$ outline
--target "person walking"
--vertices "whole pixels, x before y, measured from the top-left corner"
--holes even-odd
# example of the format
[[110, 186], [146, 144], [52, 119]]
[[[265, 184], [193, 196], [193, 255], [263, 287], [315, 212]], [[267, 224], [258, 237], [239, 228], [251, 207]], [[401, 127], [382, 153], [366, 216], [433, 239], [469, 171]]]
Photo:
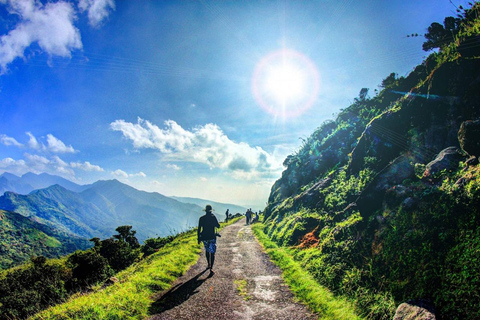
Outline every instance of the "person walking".
[[248, 209], [245, 215], [246, 217], [246, 224], [249, 225], [251, 221], [252, 215], [251, 209]]
[[208, 265], [207, 269], [210, 269], [210, 273], [213, 274], [213, 267], [215, 259], [216, 247], [216, 235], [217, 237], [216, 228], [220, 227], [217, 219], [213, 213], [213, 209], [211, 205], [206, 205], [204, 210], [206, 214], [199, 218], [199, 222], [197, 231], [198, 243], [203, 242], [205, 249], [206, 257]]

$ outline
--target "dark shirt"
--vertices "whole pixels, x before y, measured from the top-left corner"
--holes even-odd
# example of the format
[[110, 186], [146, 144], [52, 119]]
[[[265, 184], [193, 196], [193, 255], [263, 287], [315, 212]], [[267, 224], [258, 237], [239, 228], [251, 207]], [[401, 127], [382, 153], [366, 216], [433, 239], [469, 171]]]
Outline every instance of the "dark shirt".
[[206, 213], [206, 214], [200, 217], [197, 231], [197, 235], [199, 240], [211, 240], [216, 238], [215, 232], [215, 228], [219, 228], [220, 226], [216, 217], [211, 213]]

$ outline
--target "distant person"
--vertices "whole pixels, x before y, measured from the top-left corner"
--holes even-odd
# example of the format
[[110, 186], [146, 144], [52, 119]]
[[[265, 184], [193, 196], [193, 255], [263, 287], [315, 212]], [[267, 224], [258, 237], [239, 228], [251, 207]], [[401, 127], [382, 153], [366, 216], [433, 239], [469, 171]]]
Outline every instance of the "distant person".
[[228, 222], [229, 218], [229, 209], [227, 209], [225, 215], [226, 213], [226, 217], [225, 222]]
[[246, 215], [246, 224], [249, 225], [251, 221], [252, 213], [250, 209], [249, 208], [246, 212], [245, 217]]
[[206, 257], [208, 265], [207, 269], [210, 269], [210, 271], [213, 275], [213, 267], [215, 259], [216, 247], [216, 235], [217, 237], [216, 228], [220, 227], [217, 219], [213, 213], [213, 209], [211, 205], [206, 205], [205, 210], [205, 215], [200, 217], [197, 231], [198, 243], [203, 242], [205, 249]]

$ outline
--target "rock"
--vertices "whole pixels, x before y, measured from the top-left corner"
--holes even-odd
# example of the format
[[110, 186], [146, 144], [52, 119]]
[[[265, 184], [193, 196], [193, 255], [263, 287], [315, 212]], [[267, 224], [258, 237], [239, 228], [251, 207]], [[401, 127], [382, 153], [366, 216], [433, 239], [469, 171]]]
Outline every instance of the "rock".
[[425, 300], [413, 300], [401, 304], [397, 309], [393, 320], [436, 320], [435, 311], [433, 305], [429, 302]]
[[410, 209], [414, 207], [416, 203], [416, 202], [412, 197], [408, 197], [401, 203], [402, 207], [406, 209]]
[[471, 156], [466, 162], [467, 165], [470, 166], [474, 166], [479, 164], [479, 161], [477, 157], [475, 156]]
[[448, 170], [457, 169], [459, 162], [465, 159], [464, 155], [461, 152], [458, 148], [454, 147], [448, 147], [439, 153], [434, 160], [427, 164], [423, 177], [424, 178], [430, 177], [441, 171], [445, 169]]
[[475, 156], [480, 156], [480, 120], [469, 120], [462, 123], [458, 132], [458, 139], [461, 147], [464, 151], [470, 155]]
[[111, 277], [105, 281], [102, 286], [104, 288], [112, 285], [119, 282], [119, 279], [116, 277]]

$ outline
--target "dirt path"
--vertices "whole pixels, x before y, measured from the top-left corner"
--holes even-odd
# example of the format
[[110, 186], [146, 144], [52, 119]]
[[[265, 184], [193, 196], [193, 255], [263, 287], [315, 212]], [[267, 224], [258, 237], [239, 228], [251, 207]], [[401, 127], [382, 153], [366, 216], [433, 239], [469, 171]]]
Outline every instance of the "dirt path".
[[207, 264], [203, 252], [197, 263], [184, 275], [177, 280], [169, 291], [158, 293], [152, 306], [150, 320], [170, 319], [175, 320], [185, 319], [192, 320], [209, 319], [227, 320], [246, 319], [282, 319], [295, 320], [318, 319], [302, 305], [295, 302], [292, 294], [281, 278], [281, 271], [272, 263], [264, 252], [252, 233], [250, 226], [246, 226], [244, 218], [222, 230], [222, 237], [217, 239], [218, 246], [214, 268], [215, 273], [212, 277], [206, 269]]

